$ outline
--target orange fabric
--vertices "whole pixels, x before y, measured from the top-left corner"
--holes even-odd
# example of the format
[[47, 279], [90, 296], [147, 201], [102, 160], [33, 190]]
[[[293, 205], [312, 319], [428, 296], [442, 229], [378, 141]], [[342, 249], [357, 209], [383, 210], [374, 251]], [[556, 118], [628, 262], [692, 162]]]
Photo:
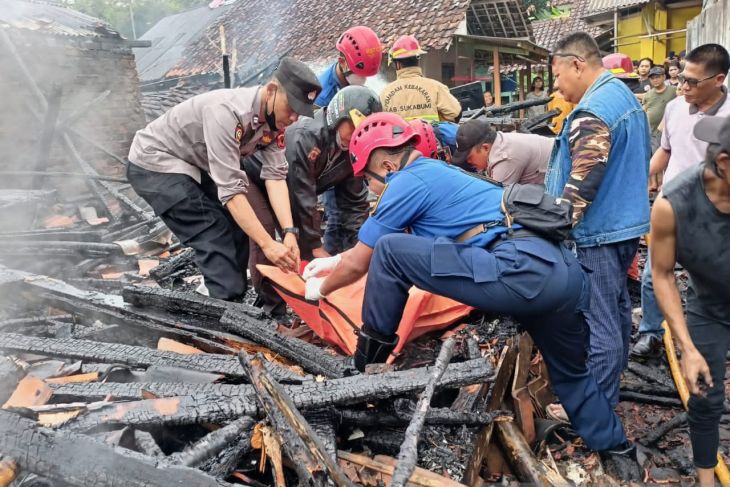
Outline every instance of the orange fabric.
[[[365, 287], [366, 276], [350, 285], [333, 292], [319, 303], [305, 300], [305, 284], [301, 276], [293, 273], [285, 273], [273, 266], [257, 265], [258, 270], [267, 278], [271, 280], [277, 292], [300, 318], [322, 339], [336, 346], [350, 356], [354, 353], [357, 341], [357, 332], [362, 325], [361, 313]], [[473, 308], [448, 298], [432, 294], [412, 287], [396, 334], [401, 338], [393, 354], [399, 353], [407, 343], [429, 332], [443, 329], [448, 327], [467, 315]]]

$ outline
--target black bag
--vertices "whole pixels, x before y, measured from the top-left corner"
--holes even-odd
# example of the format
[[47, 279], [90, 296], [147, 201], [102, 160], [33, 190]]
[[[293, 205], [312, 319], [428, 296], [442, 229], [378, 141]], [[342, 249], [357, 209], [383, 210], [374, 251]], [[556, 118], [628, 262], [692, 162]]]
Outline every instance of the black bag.
[[545, 192], [544, 186], [536, 184], [513, 184], [506, 187], [502, 199], [502, 211], [505, 215], [504, 221], [507, 227], [512, 228], [512, 223], [516, 222], [523, 227], [547, 239], [555, 241], [561, 241], [569, 239], [572, 231], [572, 205], [570, 201], [552, 196]]

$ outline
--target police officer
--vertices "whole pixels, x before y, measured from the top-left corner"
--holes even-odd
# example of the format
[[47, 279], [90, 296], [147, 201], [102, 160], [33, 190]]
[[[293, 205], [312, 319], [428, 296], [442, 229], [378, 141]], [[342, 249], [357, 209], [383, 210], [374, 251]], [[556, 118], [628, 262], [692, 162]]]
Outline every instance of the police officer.
[[385, 87], [381, 93], [381, 100], [384, 111], [396, 113], [407, 120], [421, 118], [432, 122], [439, 121], [457, 122], [462, 110], [461, 105], [445, 85], [435, 80], [424, 77], [419, 64], [420, 55], [425, 54], [414, 36], [406, 35], [397, 39], [389, 52], [389, 62], [395, 62], [397, 79]]
[[467, 174], [458, 168], [424, 157], [414, 149], [419, 137], [409, 124], [395, 114], [383, 113], [370, 116], [357, 128], [350, 142], [350, 150], [355, 174], [364, 174], [371, 190], [380, 194], [379, 204], [360, 230], [358, 245], [340, 256], [313, 260], [305, 270], [307, 299], [318, 299], [368, 273], [362, 316], [363, 322], [355, 355], [355, 365], [362, 371], [367, 363], [385, 361], [396, 345], [396, 331], [411, 286], [451, 298], [489, 312], [516, 316], [530, 333], [544, 356], [554, 388], [569, 414], [573, 425], [591, 448], [599, 450], [630, 449], [622, 425], [586, 367], [585, 356], [585, 323], [580, 310], [586, 306], [587, 280], [577, 260], [568, 249], [516, 226], [513, 234], [508, 234], [500, 207], [503, 191], [502, 187]]
[[210, 296], [223, 299], [238, 299], [245, 291], [248, 254], [248, 237], [261, 247], [271, 262], [283, 269], [296, 269], [298, 262], [298, 246], [294, 235], [287, 234], [282, 244], [275, 241], [265, 230], [255, 215], [246, 197], [249, 181], [240, 164], [241, 156], [257, 152], [262, 160], [261, 178], [271, 181], [270, 196], [280, 210], [277, 214], [282, 228], [293, 227], [286, 184], [287, 165], [283, 150], [275, 143], [276, 133], [293, 123], [301, 115], [313, 115], [313, 103], [321, 88], [315, 74], [304, 64], [286, 56], [275, 71], [273, 79], [263, 86], [218, 90], [196, 96], [174, 107], [135, 135], [129, 154], [128, 180], [137, 193], [145, 199], [181, 242], [195, 250], [195, 260], [204, 277], [205, 287]]
[[[369, 214], [368, 190], [363, 178], [354, 176], [348, 150], [349, 143], [356, 126], [370, 114], [381, 111], [381, 105], [378, 96], [369, 88], [361, 86], [348, 86], [338, 92], [327, 107], [316, 111], [313, 118], [302, 118], [285, 131], [285, 155], [289, 164], [288, 183], [292, 212], [302, 258], [309, 260], [318, 257], [327, 257], [333, 249], [323, 246], [320, 214], [317, 208], [317, 195], [331, 189], [341, 213], [343, 226], [334, 230], [340, 232], [337, 239], [344, 242], [344, 248], [333, 250], [335, 254], [353, 247], [357, 242], [357, 232]], [[274, 315], [283, 314], [284, 303], [256, 269], [256, 264], [268, 264], [267, 256], [253, 243], [249, 264], [253, 284], [259, 296], [259, 304], [267, 311]], [[259, 176], [262, 169], [261, 159], [249, 156], [244, 162], [244, 168], [256, 188], [251, 188], [248, 193], [261, 195], [258, 202], [251, 204], [270, 235], [274, 233], [274, 221], [271, 207], [263, 196], [263, 182]], [[333, 231], [329, 221], [324, 233]]]
[[322, 87], [322, 91], [315, 101], [316, 105], [322, 107], [327, 106], [337, 92], [344, 87], [350, 85], [364, 85], [367, 78], [377, 74], [381, 64], [383, 48], [376, 33], [371, 29], [365, 26], [356, 26], [347, 30], [341, 35], [336, 44], [336, 48], [340, 53], [338, 60], [327, 68], [320, 76], [319, 80]]

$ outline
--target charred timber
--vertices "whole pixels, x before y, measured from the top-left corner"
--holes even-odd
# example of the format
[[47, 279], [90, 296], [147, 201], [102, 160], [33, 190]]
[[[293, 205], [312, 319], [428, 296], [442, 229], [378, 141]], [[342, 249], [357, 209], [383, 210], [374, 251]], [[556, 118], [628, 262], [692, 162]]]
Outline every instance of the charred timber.
[[[155, 399], [109, 405], [99, 410], [90, 411], [69, 423], [68, 427], [82, 431], [113, 426], [137, 425], [142, 426], [199, 424], [204, 422], [223, 423], [244, 416], [260, 417], [254, 390], [248, 385], [204, 384], [108, 384], [107, 383], [53, 385], [54, 394], [65, 397], [102, 398], [109, 394], [113, 397], [120, 398], [141, 397], [144, 390], [157, 397], [170, 400]], [[315, 410], [332, 406], [343, 406], [376, 401], [410, 393], [425, 388], [430, 378], [430, 367], [381, 374], [357, 376], [320, 382], [313, 381], [298, 385], [283, 386], [296, 407], [305, 410]], [[437, 385], [442, 388], [449, 388], [491, 380], [491, 369], [485, 360], [479, 359], [450, 365]]]
[[453, 337], [444, 342], [434, 365], [431, 370], [431, 376], [424, 390], [421, 394], [412, 419], [405, 432], [405, 438], [397, 458], [398, 462], [392, 476], [391, 487], [404, 487], [408, 481], [415, 468], [418, 457], [418, 442], [435, 389], [436, 385], [443, 375], [453, 355], [456, 341]]
[[638, 441], [643, 445], [651, 446], [656, 443], [669, 432], [678, 427], [682, 426], [687, 423], [687, 412], [685, 411], [676, 415], [668, 421], [663, 422], [649, 432], [649, 433]]
[[14, 458], [21, 470], [81, 487], [123, 486], [130, 487], [150, 487], [163, 485], [208, 486], [222, 486], [231, 485], [207, 475], [195, 469], [180, 466], [168, 467], [154, 459], [138, 454], [126, 454], [124, 449], [111, 447], [85, 436], [65, 431], [56, 431], [40, 427], [33, 421], [6, 411], [0, 411], [0, 449], [6, 457]]
[[294, 463], [301, 484], [325, 486], [329, 478], [338, 487], [349, 487], [354, 485], [344, 473], [318, 436], [297, 408], [285, 390], [271, 377], [263, 366], [265, 360], [260, 353], [251, 359], [244, 353], [239, 353], [239, 359], [255, 391], [259, 402], [274, 426], [275, 433], [279, 435], [279, 443], [282, 444], [289, 457]]
[[[3, 332], [0, 336], [0, 350], [16, 353], [20, 352], [33, 353], [50, 357], [59, 357], [86, 360], [94, 362], [122, 364], [144, 368], [156, 365], [172, 366], [197, 371], [222, 374], [231, 377], [243, 377], [243, 374], [235, 356], [205, 353], [185, 355], [167, 351], [154, 350], [144, 347], [112, 343], [97, 342], [89, 340], [42, 338]], [[276, 368], [282, 370], [276, 374], [284, 380], [300, 382], [302, 378], [285, 369]]]
[[255, 420], [249, 417], [245, 416], [236, 420], [225, 426], [210, 433], [198, 441], [188, 449], [180, 453], [169, 458], [171, 463], [190, 467], [198, 467], [210, 459], [215, 457], [243, 434], [252, 430]]
[[264, 346], [303, 367], [306, 371], [331, 378], [343, 377], [351, 373], [351, 368], [343, 357], [333, 357], [325, 353], [322, 348], [299, 339], [276, 332], [274, 323], [262, 321], [263, 312], [257, 308], [241, 304], [228, 302], [203, 296], [197, 293], [171, 291], [166, 289], [130, 286], [123, 289], [123, 296], [125, 301], [135, 306], [162, 309], [169, 312], [204, 316], [219, 321], [220, 330], [234, 333]]
[[115, 244], [91, 242], [80, 242], [57, 240], [59, 241], [14, 240], [12, 241], [0, 241], [0, 252], [4, 255], [74, 255], [90, 257], [125, 257], [121, 247]]
[[193, 260], [194, 254], [194, 250], [189, 247], [178, 254], [161, 263], [156, 267], [150, 270], [150, 276], [157, 282], [163, 281], [180, 272], [190, 269], [198, 269]]
[[[408, 424], [412, 417], [411, 412], [394, 411], [390, 414], [377, 411], [367, 411], [346, 409], [337, 412], [340, 422], [346, 424], [373, 427], [379, 426], [388, 427], [396, 427]], [[472, 412], [464, 412], [454, 411], [449, 408], [431, 408], [427, 413], [425, 422], [429, 425], [480, 426], [485, 426], [492, 423], [494, 417], [491, 413], [478, 411]]]
[[220, 323], [224, 330], [244, 337], [266, 347], [303, 367], [306, 371], [331, 378], [338, 378], [350, 375], [353, 371], [347, 360], [340, 356], [336, 357], [330, 356], [318, 346], [297, 338], [285, 336], [271, 327], [263, 325], [260, 321], [247, 314], [228, 309], [220, 319]]

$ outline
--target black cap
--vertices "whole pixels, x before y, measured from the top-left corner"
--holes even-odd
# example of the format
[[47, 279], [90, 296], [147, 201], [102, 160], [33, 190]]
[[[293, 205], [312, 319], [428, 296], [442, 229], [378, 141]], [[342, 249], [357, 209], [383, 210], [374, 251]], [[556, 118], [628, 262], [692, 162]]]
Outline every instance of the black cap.
[[472, 148], [476, 146], [484, 139], [486, 134], [492, 130], [489, 122], [483, 119], [474, 119], [466, 122], [460, 125], [456, 134], [456, 151], [453, 155], [452, 162], [454, 164], [462, 165], [466, 160]]
[[730, 117], [706, 116], [701, 119], [695, 126], [693, 132], [695, 137], [700, 140], [710, 143], [718, 144], [722, 147], [723, 151], [730, 153]]
[[659, 66], [655, 66], [650, 69], [649, 73], [649, 77], [657, 75], [664, 75], [666, 74], [664, 68]]
[[314, 101], [322, 90], [322, 87], [313, 71], [307, 65], [302, 62], [290, 57], [283, 57], [274, 73], [274, 75], [286, 92], [289, 104], [293, 111], [300, 115], [311, 117], [313, 116], [313, 107]]

